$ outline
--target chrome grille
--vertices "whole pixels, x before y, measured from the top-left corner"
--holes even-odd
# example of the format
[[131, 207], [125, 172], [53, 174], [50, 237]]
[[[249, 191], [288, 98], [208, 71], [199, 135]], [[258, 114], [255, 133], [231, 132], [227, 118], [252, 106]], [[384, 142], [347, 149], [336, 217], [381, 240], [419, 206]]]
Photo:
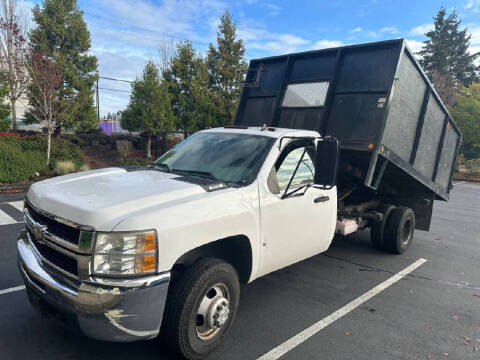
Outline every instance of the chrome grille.
[[62, 270], [74, 276], [78, 276], [78, 264], [76, 259], [72, 257], [66, 255], [56, 250], [49, 246], [44, 242], [39, 242], [32, 233], [29, 228], [30, 240], [33, 244], [41, 257], [57, 267]]
[[24, 211], [24, 215], [26, 227], [29, 235], [29, 239], [40, 259], [51, 268], [75, 280], [87, 278], [90, 273], [90, 256], [94, 233], [93, 228], [87, 226], [79, 225], [46, 212], [34, 206], [26, 200]]
[[29, 214], [34, 221], [41, 224], [45, 226], [49, 234], [75, 245], [78, 245], [80, 236], [80, 230], [76, 228], [66, 225], [44, 215], [35, 209], [34, 209], [32, 205], [27, 202], [25, 204], [25, 209], [27, 209]]

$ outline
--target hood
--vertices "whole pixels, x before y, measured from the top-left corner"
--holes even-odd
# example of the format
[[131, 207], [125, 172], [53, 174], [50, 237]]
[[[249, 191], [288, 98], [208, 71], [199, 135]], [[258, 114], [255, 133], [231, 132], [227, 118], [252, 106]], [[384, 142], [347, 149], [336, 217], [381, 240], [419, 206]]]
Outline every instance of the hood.
[[107, 168], [91, 171], [87, 171], [53, 178], [33, 184], [27, 195], [28, 200], [41, 209], [47, 212], [79, 224], [92, 226], [98, 230], [111, 231], [116, 224], [135, 211], [146, 209], [173, 201], [186, 200], [190, 197], [208, 193], [200, 186], [182, 181], [174, 180], [178, 175], [152, 170], [142, 170], [130, 171], [120, 168]]

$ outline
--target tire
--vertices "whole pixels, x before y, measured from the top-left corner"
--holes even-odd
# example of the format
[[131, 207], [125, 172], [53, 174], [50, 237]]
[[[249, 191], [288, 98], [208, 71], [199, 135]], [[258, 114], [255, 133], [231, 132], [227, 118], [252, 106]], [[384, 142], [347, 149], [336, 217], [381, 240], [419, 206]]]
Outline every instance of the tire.
[[381, 250], [386, 250], [385, 241], [384, 242], [385, 234], [385, 229], [387, 221], [392, 211], [396, 209], [395, 205], [387, 204], [383, 204], [376, 210], [383, 214], [383, 218], [381, 222], [373, 222], [371, 229], [370, 235], [372, 243], [376, 249]]
[[397, 207], [390, 215], [387, 222], [385, 233], [385, 239], [386, 250], [395, 254], [402, 254], [408, 247], [411, 244], [415, 227], [415, 215], [412, 209], [405, 207]]
[[[169, 290], [163, 319], [161, 335], [173, 352], [189, 360], [199, 360], [205, 357], [217, 347], [230, 328], [235, 318], [238, 307], [240, 291], [239, 279], [236, 271], [229, 263], [213, 258], [207, 258], [199, 260], [189, 267], [173, 285]], [[211, 309], [204, 312], [206, 316], [198, 315], [201, 309]], [[220, 324], [217, 320], [221, 320], [222, 324], [216, 328]], [[224, 304], [226, 299], [228, 305]], [[216, 322], [215, 326], [211, 322]]]

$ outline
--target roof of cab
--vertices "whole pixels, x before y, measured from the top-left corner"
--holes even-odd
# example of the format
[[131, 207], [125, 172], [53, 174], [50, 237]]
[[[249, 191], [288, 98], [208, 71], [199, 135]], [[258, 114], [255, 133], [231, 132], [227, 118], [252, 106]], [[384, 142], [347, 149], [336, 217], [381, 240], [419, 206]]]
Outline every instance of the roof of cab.
[[227, 127], [222, 127], [203, 130], [200, 132], [208, 132], [231, 133], [247, 134], [254, 135], [263, 136], [275, 138], [279, 138], [286, 135], [291, 136], [297, 136], [318, 137], [319, 133], [315, 131], [294, 129], [270, 127], [266, 128], [258, 127], [247, 127], [225, 126]]

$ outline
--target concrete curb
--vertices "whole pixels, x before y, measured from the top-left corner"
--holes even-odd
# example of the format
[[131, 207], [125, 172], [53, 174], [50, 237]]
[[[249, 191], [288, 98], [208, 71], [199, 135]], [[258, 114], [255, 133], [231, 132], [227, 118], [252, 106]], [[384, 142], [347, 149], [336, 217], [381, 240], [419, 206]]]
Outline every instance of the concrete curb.
[[454, 177], [454, 180], [457, 181], [462, 181], [474, 183], [480, 183], [480, 179], [475, 179], [459, 177]]
[[27, 192], [32, 183], [26, 183], [24, 184], [0, 184], [0, 194], [5, 194], [20, 193]]

